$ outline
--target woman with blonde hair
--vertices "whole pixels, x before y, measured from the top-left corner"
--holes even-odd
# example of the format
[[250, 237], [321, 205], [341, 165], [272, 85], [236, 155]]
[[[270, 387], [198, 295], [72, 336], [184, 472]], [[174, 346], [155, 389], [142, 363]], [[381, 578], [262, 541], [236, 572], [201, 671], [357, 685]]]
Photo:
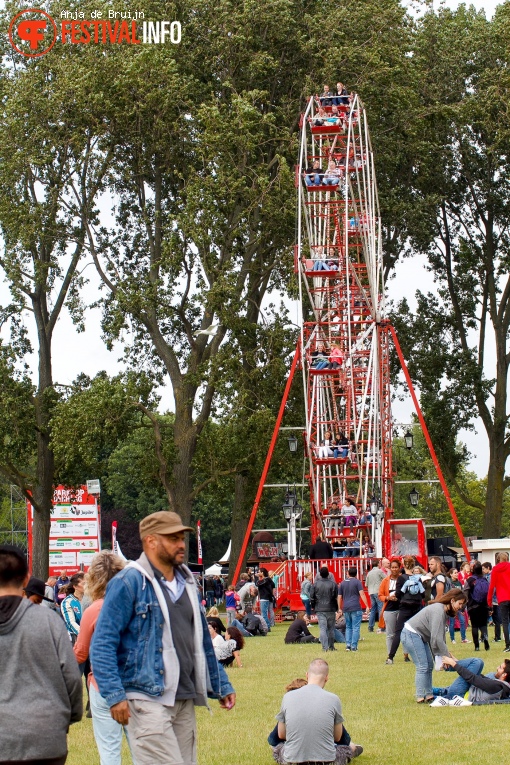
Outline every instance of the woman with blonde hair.
[[213, 625], [217, 633], [221, 635], [227, 630], [221, 619], [217, 607], [213, 606], [209, 610], [206, 615], [207, 622]]
[[[89, 656], [89, 649], [99, 614], [103, 604], [105, 592], [109, 581], [124, 568], [124, 561], [108, 549], [95, 554], [86, 577], [85, 590], [93, 602], [83, 614], [80, 625], [80, 632], [74, 648], [75, 657], [79, 663], [85, 662]], [[122, 759], [121, 755], [123, 727], [111, 717], [109, 706], [100, 694], [94, 677], [93, 668], [88, 678], [88, 683], [94, 735], [100, 758], [101, 765], [121, 765]]]

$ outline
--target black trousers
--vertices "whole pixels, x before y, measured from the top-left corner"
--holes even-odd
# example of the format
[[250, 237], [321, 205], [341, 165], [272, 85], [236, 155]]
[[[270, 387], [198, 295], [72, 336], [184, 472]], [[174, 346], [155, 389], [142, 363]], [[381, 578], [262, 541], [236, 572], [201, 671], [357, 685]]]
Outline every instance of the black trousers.
[[501, 619], [505, 641], [505, 647], [510, 648], [509, 624], [510, 618], [510, 601], [503, 601], [499, 603], [499, 611]]
[[499, 605], [493, 604], [492, 609], [492, 618], [494, 626], [494, 637], [497, 641], [501, 639], [501, 618], [499, 609]]
[[401, 633], [404, 626], [407, 621], [420, 611], [422, 607], [421, 604], [408, 605], [404, 604], [400, 606], [397, 618], [396, 626], [390, 652], [388, 658], [393, 659], [397, 652], [400, 644]]

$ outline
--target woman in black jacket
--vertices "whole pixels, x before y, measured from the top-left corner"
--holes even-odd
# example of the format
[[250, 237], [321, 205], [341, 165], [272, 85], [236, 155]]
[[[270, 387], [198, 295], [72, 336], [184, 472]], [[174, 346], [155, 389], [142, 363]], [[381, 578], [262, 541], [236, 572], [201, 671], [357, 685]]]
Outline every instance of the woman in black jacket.
[[267, 569], [261, 567], [257, 573], [257, 578], [256, 587], [257, 585], [260, 604], [261, 615], [267, 625], [269, 632], [274, 625], [274, 611], [273, 606], [274, 600], [273, 591], [275, 586], [273, 580], [269, 578]]
[[[420, 578], [419, 587], [416, 579], [406, 586], [402, 592], [405, 582], [410, 580], [411, 576], [420, 577], [421, 567], [415, 567], [415, 559], [411, 556], [404, 556], [403, 561], [405, 574], [397, 579], [396, 593], [399, 605], [395, 631], [386, 663], [393, 663], [394, 659], [399, 647], [402, 629], [407, 621], [420, 611], [423, 606], [424, 588]], [[408, 662], [411, 660], [406, 652], [403, 659]]]
[[[479, 651], [480, 633], [486, 651], [490, 650], [490, 644], [488, 638], [488, 624], [489, 612], [487, 600], [488, 586], [487, 580], [483, 577], [482, 564], [478, 561], [473, 565], [472, 575], [466, 580], [465, 590], [468, 597], [467, 609], [471, 623], [474, 648], [475, 651]], [[482, 595], [479, 595], [480, 585], [483, 585], [482, 589]]]

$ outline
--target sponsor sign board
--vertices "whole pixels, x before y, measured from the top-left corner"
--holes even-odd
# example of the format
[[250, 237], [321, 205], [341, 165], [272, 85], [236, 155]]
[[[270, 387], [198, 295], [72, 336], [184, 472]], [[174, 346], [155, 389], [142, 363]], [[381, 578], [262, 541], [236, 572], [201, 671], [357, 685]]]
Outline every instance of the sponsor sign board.
[[[94, 554], [100, 550], [100, 510], [95, 497], [88, 493], [86, 486], [82, 486], [75, 489], [60, 486], [55, 489], [51, 513], [50, 536], [49, 571], [50, 575], [59, 575], [62, 568], [66, 568], [69, 575], [83, 567], [87, 571]], [[29, 528], [29, 548], [30, 560], [32, 555], [32, 530], [34, 510], [30, 502], [28, 506]]]

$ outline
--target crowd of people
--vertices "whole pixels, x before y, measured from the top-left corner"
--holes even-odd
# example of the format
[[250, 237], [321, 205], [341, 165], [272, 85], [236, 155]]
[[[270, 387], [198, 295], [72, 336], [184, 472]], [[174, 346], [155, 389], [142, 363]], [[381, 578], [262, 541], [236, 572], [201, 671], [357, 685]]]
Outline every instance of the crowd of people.
[[[3, 715], [0, 725], [1, 761], [64, 765], [67, 754], [66, 730], [83, 715], [83, 678], [85, 674], [93, 730], [102, 765], [121, 765], [122, 737], [126, 736], [135, 765], [155, 765], [169, 762], [196, 763], [196, 726], [194, 708], [215, 697], [227, 711], [235, 705], [235, 691], [224, 669], [243, 670], [242, 652], [247, 638], [266, 636], [274, 626], [274, 581], [265, 568], [243, 573], [235, 586], [225, 588], [205, 614], [207, 582], [201, 587], [184, 563], [186, 527], [175, 513], [163, 511], [144, 518], [139, 525], [143, 552], [137, 561], [126, 562], [108, 550], [96, 554], [87, 573], [79, 572], [43, 581], [29, 575], [25, 556], [15, 547], [0, 546], [0, 703]], [[368, 618], [368, 632], [378, 631], [386, 641], [387, 666], [394, 663], [400, 644], [406, 661], [415, 666], [415, 701], [437, 707], [510, 701], [510, 658], [502, 660], [492, 673], [484, 674], [482, 658], [456, 659], [445, 640], [449, 632], [453, 650], [457, 628], [464, 643], [470, 626], [474, 650], [490, 651], [489, 624], [494, 624], [494, 643], [506, 642], [503, 651], [509, 654], [510, 566], [508, 553], [497, 553], [496, 565], [474, 561], [456, 571], [432, 555], [426, 572], [412, 556], [374, 561], [362, 583], [356, 567], [349, 567], [346, 578], [338, 583], [326, 564], [304, 575], [301, 588], [302, 608], [287, 628], [283, 644], [320, 644], [323, 651], [358, 652], [363, 614]], [[297, 678], [287, 687], [275, 727], [268, 739], [276, 762], [346, 764], [364, 750], [353, 743], [345, 730], [339, 697], [324, 691], [329, 675], [328, 663], [316, 658], [309, 666], [306, 679]], [[433, 685], [433, 672], [440, 669], [457, 675], [450, 685]], [[20, 733], [16, 721], [21, 714], [30, 715], [32, 725]], [[318, 638], [309, 628], [318, 622]], [[218, 606], [227, 614], [224, 624]], [[39, 696], [47, 702], [41, 710]]]
[[[421, 567], [413, 556], [369, 562], [365, 581], [369, 602], [355, 567], [348, 569], [348, 578], [338, 584], [327, 567], [323, 565], [314, 583], [311, 574], [305, 574], [300, 593], [306, 611], [300, 613], [287, 632], [285, 643], [301, 643], [316, 642], [309, 628], [314, 609], [320, 632], [319, 638], [324, 651], [336, 650], [333, 643], [343, 642], [347, 651], [357, 651], [364, 605], [368, 619], [368, 632], [374, 632], [377, 622], [386, 642], [386, 665], [392, 665], [401, 643], [404, 651], [404, 661], [415, 664], [415, 696], [418, 703], [433, 702], [434, 706], [454, 705], [459, 706], [489, 701], [510, 699], [510, 660], [505, 660], [492, 674], [481, 675], [484, 662], [477, 658], [457, 660], [446, 646], [446, 633], [450, 635], [451, 644], [455, 644], [457, 623], [462, 643], [471, 643], [466, 634], [467, 623], [471, 625], [474, 650], [479, 651], [482, 643], [486, 652], [491, 649], [488, 630], [489, 621], [494, 627], [494, 643], [501, 643], [501, 628], [505, 639], [504, 653], [510, 653], [508, 640], [510, 593], [510, 566], [508, 552], [496, 554], [497, 566], [476, 561], [465, 563], [460, 571], [453, 567], [448, 568], [439, 557], [430, 556], [427, 572]], [[435, 688], [432, 683], [433, 668], [456, 672], [460, 676], [447, 688]], [[336, 628], [340, 619], [344, 620], [343, 634]], [[318, 546], [328, 544], [319, 540]]]
[[[94, 735], [102, 765], [121, 765], [121, 740], [126, 733], [134, 765], [166, 765], [170, 762], [196, 764], [196, 735], [195, 706], [205, 706], [212, 697], [226, 710], [232, 709], [237, 697], [224, 668], [234, 663], [241, 667], [240, 652], [244, 644], [243, 635], [233, 626], [227, 627], [225, 647], [213, 645], [212, 629], [205, 619], [201, 593], [192, 572], [185, 566], [185, 533], [194, 529], [183, 525], [177, 513], [162, 511], [148, 516], [139, 523], [143, 552], [138, 560], [125, 563], [109, 550], [96, 554], [86, 575], [81, 571], [68, 578], [65, 570], [57, 581], [46, 584], [29, 576], [25, 554], [13, 546], [0, 546], [0, 753], [2, 763], [29, 763], [41, 765], [64, 765], [67, 758], [67, 733], [70, 725], [80, 720], [83, 713], [82, 675], [86, 675]], [[19, 726], [19, 719], [30, 719], [30, 725]]]

